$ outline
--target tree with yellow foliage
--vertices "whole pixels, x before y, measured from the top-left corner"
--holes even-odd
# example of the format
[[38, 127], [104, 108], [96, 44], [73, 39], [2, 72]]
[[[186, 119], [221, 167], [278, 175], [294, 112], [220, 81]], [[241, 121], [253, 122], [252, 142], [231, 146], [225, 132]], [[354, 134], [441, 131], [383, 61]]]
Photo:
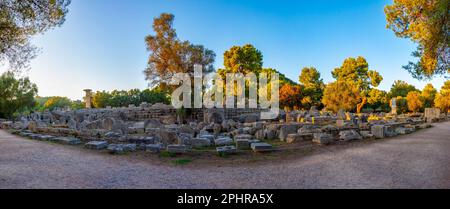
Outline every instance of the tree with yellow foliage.
[[324, 104], [326, 109], [334, 112], [338, 112], [341, 109], [348, 111], [354, 111], [356, 106], [361, 100], [361, 95], [358, 86], [351, 82], [340, 81], [336, 81], [327, 85], [324, 91], [324, 95], [322, 99], [322, 103]]
[[424, 102], [420, 92], [416, 91], [411, 91], [413, 92], [409, 92], [406, 98], [408, 107], [409, 110], [413, 112], [418, 112], [423, 108], [424, 104]]
[[450, 80], [447, 80], [444, 85], [441, 89], [439, 93], [439, 94], [436, 95], [435, 102], [435, 107], [439, 108], [446, 113], [448, 113], [450, 109]]
[[433, 86], [432, 84], [427, 84], [422, 91], [422, 95], [424, 102], [424, 106], [425, 108], [429, 108], [434, 107], [434, 102], [437, 92], [437, 91]]
[[[359, 99], [359, 101], [353, 105], [357, 106], [356, 110], [359, 114], [362, 109], [367, 102], [369, 95], [370, 90], [374, 87], [377, 87], [383, 79], [383, 78], [377, 71], [369, 70], [369, 65], [364, 57], [360, 57], [354, 58], [349, 58], [345, 59], [341, 67], [336, 68], [332, 71], [332, 75], [337, 81], [337, 83], [344, 83], [348, 84], [348, 89], [356, 88], [359, 92], [357, 98], [352, 98], [349, 104], [354, 103], [355, 99]], [[325, 99], [329, 106], [340, 106], [338, 105], [329, 103], [334, 100]], [[348, 93], [339, 92], [335, 92], [341, 95], [345, 95]], [[342, 91], [343, 88], [336, 88], [335, 90]], [[332, 94], [331, 89], [328, 89], [329, 94]], [[328, 87], [334, 87], [333, 85]], [[338, 99], [336, 102], [340, 102]]]

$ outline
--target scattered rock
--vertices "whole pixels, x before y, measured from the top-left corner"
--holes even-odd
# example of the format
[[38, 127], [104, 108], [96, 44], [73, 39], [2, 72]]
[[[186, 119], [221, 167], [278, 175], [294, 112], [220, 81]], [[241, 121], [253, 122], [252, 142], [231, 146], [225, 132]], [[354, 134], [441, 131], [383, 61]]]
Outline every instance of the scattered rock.
[[219, 154], [234, 154], [238, 151], [237, 150], [235, 146], [223, 146], [221, 147], [217, 147], [216, 150], [218, 153]]
[[251, 149], [255, 152], [269, 152], [273, 150], [273, 146], [269, 144], [265, 143], [254, 143], [252, 144], [251, 145]]
[[240, 150], [246, 150], [250, 149], [250, 146], [249, 139], [245, 139], [239, 138], [240, 139], [236, 139], [236, 148]]
[[323, 133], [316, 133], [314, 134], [313, 143], [316, 143], [322, 145], [327, 145], [333, 142], [334, 141], [333, 138], [331, 134]]
[[224, 146], [231, 145], [233, 144], [233, 140], [229, 137], [222, 137], [215, 140], [215, 145], [218, 146]]
[[344, 141], [359, 140], [363, 139], [363, 138], [357, 131], [353, 130], [345, 130], [347, 131], [342, 131], [339, 133], [340, 139]]
[[374, 136], [375, 138], [380, 139], [385, 138], [385, 127], [382, 125], [375, 125], [371, 127], [371, 132]]
[[90, 149], [100, 150], [105, 149], [108, 147], [108, 143], [105, 141], [91, 141], [85, 144], [86, 149], [87, 148]]
[[183, 145], [175, 145], [171, 144], [173, 145], [168, 145], [167, 147], [167, 151], [170, 153], [181, 154], [186, 153], [191, 150], [189, 146]]

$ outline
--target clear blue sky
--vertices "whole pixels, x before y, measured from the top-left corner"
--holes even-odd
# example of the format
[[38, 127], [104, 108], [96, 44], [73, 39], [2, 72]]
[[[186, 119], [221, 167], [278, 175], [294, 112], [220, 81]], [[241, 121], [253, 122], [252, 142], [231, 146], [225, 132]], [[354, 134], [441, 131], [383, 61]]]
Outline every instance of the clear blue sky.
[[[379, 89], [389, 90], [394, 80], [401, 79], [422, 88], [427, 82], [416, 81], [400, 67], [411, 59], [410, 54], [416, 48], [409, 40], [396, 38], [392, 31], [387, 29], [383, 9], [392, 0], [320, 0], [314, 1], [216, 0], [73, 0], [65, 24], [61, 27], [34, 38], [33, 42], [43, 50], [31, 64], [30, 77], [39, 87], [39, 96], [67, 96], [73, 99], [82, 99], [83, 89], [104, 90], [140, 88], [146, 88], [147, 84], [142, 73], [146, 66], [148, 54], [143, 37], [153, 32], [151, 27], [153, 18], [164, 12], [174, 13], [175, 17], [174, 25], [180, 38], [213, 50], [217, 55], [215, 66], [219, 69], [223, 64], [222, 53], [234, 45], [252, 44], [264, 53], [264, 67], [275, 68], [297, 82], [300, 69], [305, 66], [313, 66], [317, 68], [326, 82], [332, 81], [331, 70], [341, 65], [346, 57], [363, 55], [368, 61], [371, 69], [378, 71], [385, 77]], [[444, 79], [438, 78], [430, 81], [436, 88], [440, 88]]]

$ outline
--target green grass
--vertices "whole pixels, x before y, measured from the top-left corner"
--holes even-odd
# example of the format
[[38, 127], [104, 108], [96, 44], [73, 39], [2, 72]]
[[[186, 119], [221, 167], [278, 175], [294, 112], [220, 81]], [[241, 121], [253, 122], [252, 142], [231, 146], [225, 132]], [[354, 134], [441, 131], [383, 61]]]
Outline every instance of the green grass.
[[160, 157], [164, 157], [167, 158], [172, 157], [176, 157], [176, 154], [175, 153], [171, 153], [167, 151], [163, 151], [161, 152], [160, 153]]
[[192, 159], [186, 158], [181, 158], [183, 159], [179, 159], [172, 161], [173, 164], [178, 165], [184, 165], [188, 164], [192, 162]]

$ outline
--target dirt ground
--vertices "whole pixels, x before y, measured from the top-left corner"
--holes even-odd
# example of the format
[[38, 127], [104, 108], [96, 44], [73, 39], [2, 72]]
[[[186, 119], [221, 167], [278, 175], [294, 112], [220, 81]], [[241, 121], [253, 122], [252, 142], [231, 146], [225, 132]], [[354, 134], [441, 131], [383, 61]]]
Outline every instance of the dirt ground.
[[25, 139], [0, 130], [0, 188], [450, 188], [450, 122], [434, 124], [435, 127], [404, 136], [380, 140], [371, 140], [328, 146], [299, 145], [294, 149], [265, 154], [241, 153], [240, 155], [223, 158], [204, 150], [188, 155], [169, 157], [147, 153], [137, 153], [115, 156], [103, 152], [93, 151], [75, 147]]

